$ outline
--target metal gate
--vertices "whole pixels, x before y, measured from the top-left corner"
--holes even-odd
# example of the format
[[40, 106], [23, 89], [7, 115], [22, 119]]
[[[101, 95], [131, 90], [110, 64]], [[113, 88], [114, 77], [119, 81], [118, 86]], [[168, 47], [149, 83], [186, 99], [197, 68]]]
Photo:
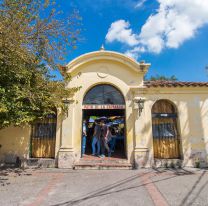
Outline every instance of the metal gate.
[[154, 104], [152, 111], [152, 124], [153, 142], [154, 156], [155, 158], [168, 159], [175, 159], [180, 158], [180, 152], [179, 148], [180, 140], [179, 134], [177, 128], [177, 114], [174, 107], [170, 102], [164, 100], [160, 100]]
[[39, 122], [35, 122], [32, 126], [31, 137], [31, 156], [37, 158], [54, 158], [55, 156], [55, 152], [56, 132], [56, 115], [49, 115], [47, 118]]

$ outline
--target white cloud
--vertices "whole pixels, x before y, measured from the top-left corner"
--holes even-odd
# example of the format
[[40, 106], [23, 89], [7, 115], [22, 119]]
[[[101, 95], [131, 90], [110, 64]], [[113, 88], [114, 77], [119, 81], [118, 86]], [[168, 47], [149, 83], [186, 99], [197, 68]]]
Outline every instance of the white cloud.
[[[125, 53], [135, 56], [139, 56], [135, 53], [141, 53], [141, 51], [136, 51], [138, 47], [140, 48], [144, 47], [145, 51], [155, 53], [160, 53], [163, 49], [168, 48], [177, 48], [181, 45], [186, 41], [194, 37], [199, 29], [203, 26], [208, 23], [208, 0], [158, 0], [159, 4], [159, 7], [155, 14], [150, 15], [147, 20], [142, 27], [140, 34], [134, 34], [130, 28], [129, 23], [123, 20], [119, 20], [124, 22], [129, 25], [127, 28], [130, 34], [130, 37], [136, 39], [132, 45], [128, 44], [133, 47]], [[116, 40], [123, 43], [128, 42], [127, 34], [124, 39], [121, 34]], [[109, 29], [107, 36], [109, 36], [111, 32]]]
[[141, 8], [147, 0], [141, 0], [136, 3], [135, 8]]
[[140, 33], [139, 37], [142, 43], [147, 46], [148, 50], [151, 52], [159, 53], [162, 49], [166, 47], [173, 48], [177, 48], [185, 41], [195, 36], [197, 29], [198, 29], [208, 22], [208, 0], [168, 0], [170, 1], [163, 0], [159, 0], [160, 6], [156, 14], [149, 17], [146, 22], [143, 26]]
[[137, 59], [139, 58], [140, 54], [145, 52], [146, 51], [144, 47], [143, 46], [140, 46], [136, 47], [132, 49], [126, 51], [125, 54], [126, 55], [132, 58]]
[[[105, 9], [108, 8], [108, 9], [112, 8], [112, 5], [116, 7], [128, 9], [129, 10], [130, 8], [133, 12], [133, 9], [141, 8], [146, 1], [147, 0], [98, 0], [94, 1], [97, 3], [92, 3], [92, 0], [79, 0], [81, 1], [77, 1], [70, 4], [74, 5], [78, 4], [78, 7], [81, 7], [86, 9], [88, 8], [92, 9], [97, 12], [99, 12], [103, 11], [104, 7]], [[110, 13], [110, 10], [109, 11]]]
[[119, 20], [111, 24], [111, 27], [110, 27], [106, 36], [106, 41], [110, 43], [114, 41], [117, 41], [126, 44], [130, 46], [134, 46], [138, 44], [140, 42], [137, 39], [137, 35], [132, 33], [132, 29], [129, 29], [130, 25], [129, 22], [127, 22], [123, 20]]

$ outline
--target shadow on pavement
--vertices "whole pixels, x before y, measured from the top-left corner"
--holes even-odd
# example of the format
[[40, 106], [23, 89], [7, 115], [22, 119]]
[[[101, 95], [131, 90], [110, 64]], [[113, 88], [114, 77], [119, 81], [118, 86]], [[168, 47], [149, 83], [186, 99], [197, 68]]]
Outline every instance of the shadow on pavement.
[[[189, 175], [194, 174], [194, 173], [184, 169], [180, 169], [176, 170], [172, 169], [162, 169], [156, 170], [155, 168], [155, 170], [144, 173], [141, 173], [133, 176], [114, 183], [90, 193], [84, 195], [83, 194], [81, 198], [76, 198], [76, 199], [61, 203], [53, 205], [54, 206], [68, 206], [75, 205], [87, 200], [98, 197], [121, 192], [125, 191], [142, 187], [147, 185], [150, 184], [150, 183], [146, 183], [135, 186], [127, 187], [119, 189], [118, 187], [121, 186], [125, 185], [125, 184], [130, 182], [145, 175], [151, 174], [155, 175], [154, 174], [171, 172], [174, 175], [158, 180], [152, 181], [151, 183], [155, 183], [163, 181], [170, 179], [175, 178], [180, 175]], [[117, 190], [111, 191], [109, 190], [115, 189], [118, 188]]]
[[188, 203], [189, 197], [191, 196], [193, 192], [196, 188], [206, 173], [206, 171], [203, 171], [201, 175], [198, 178], [190, 190], [191, 191], [188, 191], [187, 195], [184, 197], [180, 205], [178, 206], [184, 206], [187, 202], [189, 206], [193, 205], [193, 204], [198, 197], [201, 192], [205, 187], [208, 183], [208, 181], [207, 181], [203, 184], [195, 195], [194, 198], [192, 198], [189, 202], [190, 203]]
[[157, 173], [155, 174], [160, 174], [170, 172], [177, 176], [184, 175], [191, 175], [195, 173], [184, 168], [178, 168], [180, 169], [172, 168], [153, 168], [153, 170]]
[[28, 171], [20, 168], [10, 167], [0, 167], [0, 186], [5, 186], [10, 184], [9, 176], [10, 177], [15, 177], [24, 175], [25, 176], [29, 176], [33, 174], [26, 172]]

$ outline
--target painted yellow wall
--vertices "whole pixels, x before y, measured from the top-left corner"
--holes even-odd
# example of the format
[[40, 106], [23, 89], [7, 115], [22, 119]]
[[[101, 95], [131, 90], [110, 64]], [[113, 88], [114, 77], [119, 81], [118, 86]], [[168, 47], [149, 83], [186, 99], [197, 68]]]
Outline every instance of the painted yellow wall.
[[15, 157], [20, 157], [21, 159], [25, 159], [29, 157], [30, 134], [30, 128], [25, 126], [26, 127], [9, 127], [5, 129], [0, 130], [0, 143], [1, 147], [0, 148], [0, 161], [5, 161], [9, 163], [15, 163], [12, 161], [15, 161]]
[[[72, 76], [72, 80], [67, 87], [82, 86], [79, 92], [78, 91], [72, 99], [76, 101], [69, 106], [69, 116], [63, 120], [62, 129], [62, 143], [61, 150], [66, 158], [64, 151], [75, 154], [74, 160], [71, 163], [79, 160], [81, 153], [82, 110], [82, 102], [85, 94], [95, 85], [104, 83], [113, 85], [121, 91], [125, 98], [126, 104], [126, 145], [128, 161], [132, 163], [136, 161], [139, 165], [150, 166], [154, 164], [152, 129], [151, 108], [156, 101], [160, 99], [167, 99], [173, 102], [176, 106], [178, 110], [178, 127], [181, 138], [181, 155], [183, 159], [183, 164], [187, 166], [193, 166], [197, 160], [206, 163], [207, 159], [208, 145], [207, 146], [208, 136], [208, 88], [196, 88], [192, 87], [174, 88], [145, 88], [143, 85], [143, 77], [149, 66], [148, 63], [142, 73], [140, 64], [111, 52], [98, 52], [87, 54], [77, 58], [68, 64], [68, 71]], [[137, 105], [133, 101], [137, 98], [142, 98], [146, 99], [145, 104], [145, 108], [139, 117]], [[62, 166], [64, 167], [64, 162]]]
[[75, 69], [72, 68], [69, 72], [72, 70], [71, 74], [72, 80], [68, 86], [69, 87], [76, 87], [81, 86], [81, 89], [77, 92], [73, 98], [75, 102], [70, 106], [69, 111], [69, 116], [64, 121], [67, 126], [68, 132], [64, 129], [61, 130], [64, 132], [63, 139], [68, 139], [67, 146], [74, 149], [75, 155], [79, 160], [81, 153], [81, 148], [82, 114], [82, 105], [83, 99], [85, 95], [89, 89], [96, 85], [106, 83], [114, 86], [120, 90], [124, 97], [126, 102], [126, 123], [127, 121], [126, 130], [126, 144], [127, 156], [129, 161], [133, 162], [134, 154], [134, 142], [133, 138], [134, 126], [134, 116], [132, 108], [132, 93], [130, 88], [136, 86], [141, 86], [143, 81], [143, 77], [144, 73], [140, 72], [139, 69], [133, 69], [126, 64], [117, 61], [112, 59], [102, 60], [104, 59], [95, 59], [92, 61], [84, 63]]
[[[81, 56], [71, 62], [67, 65], [68, 71], [72, 75], [72, 80], [66, 87], [72, 87], [81, 86], [81, 89], [72, 97], [68, 98], [75, 101], [69, 105], [68, 115], [63, 115], [60, 110], [58, 113], [56, 143], [56, 157], [59, 167], [68, 168], [72, 167], [73, 163], [79, 160], [81, 155], [82, 111], [82, 103], [85, 95], [89, 89], [96, 85], [105, 83], [112, 85], [119, 89], [125, 98], [126, 104], [126, 148], [128, 161], [132, 163], [136, 162], [140, 165], [145, 166], [152, 166], [154, 163], [153, 149], [152, 130], [151, 108], [156, 101], [160, 99], [168, 99], [174, 103], [178, 111], [178, 127], [181, 140], [181, 153], [183, 160], [183, 164], [187, 166], [194, 166], [195, 162], [199, 161], [205, 164], [208, 159], [208, 89], [207, 87], [157, 88], [145, 88], [143, 84], [143, 75], [148, 71], [149, 64], [141, 64], [121, 54], [107, 51], [98, 51]], [[30, 129], [27, 127], [23, 128], [11, 127], [0, 131], [0, 160], [5, 160], [5, 157], [9, 157], [15, 155], [21, 158], [29, 158]], [[144, 109], [139, 117], [138, 106], [133, 99], [145, 98]]]
[[[208, 88], [148, 88], [141, 91], [136, 91], [135, 95], [143, 97], [146, 99], [142, 118], [144, 123], [140, 129], [142, 132], [140, 133], [136, 132], [136, 138], [138, 142], [138, 145], [141, 145], [150, 149], [150, 157], [153, 158], [152, 144], [152, 134], [151, 109], [153, 105], [157, 100], [162, 99], [168, 99], [174, 103], [178, 111], [178, 128], [181, 139], [181, 153], [183, 160], [183, 164], [187, 166], [194, 166], [195, 162], [200, 161], [203, 165], [208, 159], [208, 95]], [[137, 119], [136, 125], [138, 121]]]

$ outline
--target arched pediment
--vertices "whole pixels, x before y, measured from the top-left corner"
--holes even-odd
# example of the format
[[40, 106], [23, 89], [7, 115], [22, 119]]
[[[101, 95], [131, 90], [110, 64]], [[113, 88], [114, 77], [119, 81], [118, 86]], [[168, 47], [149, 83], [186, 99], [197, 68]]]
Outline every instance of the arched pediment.
[[110, 61], [114, 61], [122, 64], [135, 71], [136, 72], [146, 73], [150, 65], [151, 64], [143, 63], [145, 62], [140, 62], [140, 63], [129, 57], [123, 54], [116, 52], [101, 50], [99, 51], [98, 51], [87, 53], [76, 58], [70, 62], [66, 65], [67, 69], [68, 72], [72, 72], [83, 65], [88, 63], [97, 61], [101, 60]]

